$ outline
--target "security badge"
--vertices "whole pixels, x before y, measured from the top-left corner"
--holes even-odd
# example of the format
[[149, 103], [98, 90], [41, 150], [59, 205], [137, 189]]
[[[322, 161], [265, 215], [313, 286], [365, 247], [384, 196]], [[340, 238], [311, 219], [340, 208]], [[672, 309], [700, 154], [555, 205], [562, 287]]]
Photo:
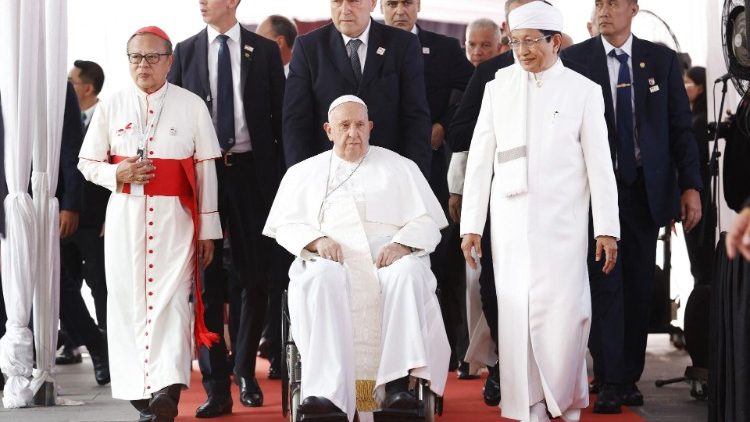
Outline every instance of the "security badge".
[[649, 87], [650, 87], [649, 90], [651, 93], [654, 93], [659, 91], [659, 87], [656, 83], [655, 79], [654, 78], [650, 78], [648, 79]]
[[385, 54], [386, 49], [382, 47], [379, 47], [375, 53], [381, 56]]
[[422, 53], [426, 55], [429, 55], [430, 53], [430, 48], [428, 47], [423, 47], [422, 49]]

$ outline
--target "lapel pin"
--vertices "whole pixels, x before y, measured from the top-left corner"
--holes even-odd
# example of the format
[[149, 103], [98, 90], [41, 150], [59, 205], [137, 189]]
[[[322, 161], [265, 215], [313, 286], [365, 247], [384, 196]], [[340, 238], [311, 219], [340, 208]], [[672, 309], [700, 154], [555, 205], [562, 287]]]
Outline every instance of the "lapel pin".
[[430, 54], [430, 48], [428, 47], [423, 47], [422, 50], [423, 54], [427, 55]]
[[254, 49], [252, 46], [248, 45], [244, 45], [244, 50], [245, 50], [251, 53], [255, 50]]
[[169, 129], [169, 132], [171, 136], [175, 136], [177, 132], [176, 133], [176, 128], [173, 127]]
[[657, 83], [655, 83], [655, 79], [653, 78], [649, 78], [648, 80], [649, 86], [653, 86]]
[[385, 54], [386, 49], [382, 47], [379, 47], [376, 52], [377, 54], [381, 56]]
[[651, 87], [650, 86], [649, 91], [652, 93], [658, 92], [659, 91], [659, 87], [660, 86], [656, 85]]
[[249, 53], [245, 53], [244, 56], [246, 58], [250, 58], [250, 54]]
[[645, 62], [641, 62], [640, 64], [640, 68], [642, 68], [642, 69], [646, 67], [646, 66]]

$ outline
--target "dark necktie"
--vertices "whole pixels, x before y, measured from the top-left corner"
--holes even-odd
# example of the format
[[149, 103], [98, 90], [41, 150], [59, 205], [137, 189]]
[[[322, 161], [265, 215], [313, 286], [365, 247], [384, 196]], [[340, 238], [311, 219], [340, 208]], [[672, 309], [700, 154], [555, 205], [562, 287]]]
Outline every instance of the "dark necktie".
[[358, 84], [360, 83], [362, 75], [362, 69], [360, 59], [358, 52], [358, 48], [362, 43], [362, 41], [358, 39], [351, 39], [347, 44], [347, 49], [350, 59], [355, 78]]
[[632, 97], [632, 85], [628, 60], [629, 57], [627, 53], [617, 54], [614, 49], [608, 54], [620, 62], [616, 93], [616, 119], [618, 139], [617, 150], [617, 166], [620, 178], [622, 182], [628, 185], [632, 184], [636, 179], [636, 165], [634, 139], [634, 131]]
[[217, 134], [220, 146], [223, 151], [229, 151], [235, 143], [234, 111], [234, 101], [232, 71], [229, 47], [227, 43], [229, 36], [222, 34], [218, 36], [220, 43], [218, 54], [217, 98]]
[[86, 124], [86, 118], [87, 120], [86, 114], [85, 112], [81, 112], [81, 123], [85, 128]]

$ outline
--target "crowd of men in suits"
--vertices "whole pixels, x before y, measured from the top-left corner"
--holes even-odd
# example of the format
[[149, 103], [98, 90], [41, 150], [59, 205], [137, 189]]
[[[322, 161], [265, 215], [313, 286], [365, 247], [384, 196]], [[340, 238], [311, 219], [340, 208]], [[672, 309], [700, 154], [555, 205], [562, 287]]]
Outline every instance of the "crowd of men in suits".
[[[457, 40], [419, 27], [420, 0], [380, 0], [384, 25], [370, 18], [378, 0], [331, 0], [331, 23], [298, 38], [294, 24], [282, 16], [272, 16], [258, 26], [258, 35], [240, 26], [235, 15], [241, 0], [201, 0], [199, 10], [207, 27], [176, 45], [168, 81], [198, 95], [210, 110], [223, 155], [216, 163], [219, 188], [219, 212], [226, 241], [216, 241], [216, 256], [204, 273], [205, 324], [212, 332], [223, 333], [225, 303], [230, 303], [231, 354], [223, 341], [200, 350], [199, 363], [208, 400], [196, 410], [196, 417], [209, 418], [231, 413], [233, 403], [230, 391], [231, 375], [240, 386], [240, 400], [243, 406], [263, 406], [263, 394], [255, 377], [255, 357], [262, 342], [271, 363], [269, 378], [280, 377], [280, 306], [292, 257], [261, 233], [280, 181], [288, 167], [332, 147], [323, 130], [330, 102], [347, 93], [365, 100], [374, 126], [370, 143], [393, 150], [417, 163], [439, 200], [456, 225], [460, 219], [460, 192], [449, 188], [447, 175], [451, 154], [469, 150], [486, 83], [516, 59], [507, 45], [507, 27], [484, 18], [468, 26], [464, 51]], [[644, 400], [636, 385], [643, 371], [649, 310], [658, 229], [681, 217], [688, 230], [700, 217], [698, 161], [682, 74], [675, 52], [631, 35], [631, 21], [638, 11], [637, 0], [595, 0], [591, 26], [599, 35], [565, 49], [561, 55], [564, 64], [602, 86], [613, 166], [622, 150], [618, 135], [618, 116], [629, 106], [636, 129], [636, 180], [624, 180], [618, 171], [622, 257], [613, 273], [604, 276], [590, 251], [593, 321], [589, 346], [594, 359], [594, 390], [599, 393], [594, 412], [619, 413], [622, 405], [641, 405]], [[85, 344], [94, 361], [97, 383], [109, 382], [106, 348], [106, 289], [103, 273], [102, 229], [108, 193], [72, 173], [62, 178], [58, 195], [76, 197], [74, 204], [61, 200], [62, 273], [61, 318], [66, 340], [58, 364], [78, 362], [77, 347]], [[452, 352], [451, 365], [464, 379], [468, 370], [462, 359], [467, 347], [464, 270], [455, 227], [447, 229], [432, 259]], [[79, 101], [66, 105], [66, 126], [76, 134], [64, 134], [62, 153], [76, 156], [104, 82], [104, 71], [93, 62], [77, 61], [69, 74], [70, 88]], [[486, 234], [480, 282], [483, 311], [493, 339], [497, 344], [497, 305], [489, 242]], [[501, 402], [496, 364], [484, 387], [484, 402], [493, 406]], [[85, 310], [79, 288], [84, 278], [94, 294], [97, 324]], [[632, 84], [632, 103], [620, 102], [614, 86], [624, 83]], [[623, 81], [619, 60], [608, 52], [626, 53], [631, 80]], [[538, 0], [507, 0], [505, 13], [511, 6]], [[76, 167], [61, 159], [61, 175]]]

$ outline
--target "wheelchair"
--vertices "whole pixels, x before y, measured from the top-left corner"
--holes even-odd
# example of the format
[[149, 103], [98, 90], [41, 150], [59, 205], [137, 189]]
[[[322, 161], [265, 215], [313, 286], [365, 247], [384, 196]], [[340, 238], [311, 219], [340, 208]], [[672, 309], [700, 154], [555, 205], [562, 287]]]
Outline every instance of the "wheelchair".
[[[346, 413], [340, 412], [323, 415], [301, 415], [298, 410], [302, 397], [301, 373], [302, 361], [290, 330], [291, 321], [289, 315], [287, 297], [287, 290], [282, 294], [282, 305], [281, 344], [282, 350], [281, 373], [282, 412], [284, 417], [288, 417], [290, 422], [349, 422]], [[378, 410], [373, 413], [374, 422], [434, 422], [436, 416], [441, 416], [443, 408], [443, 398], [435, 394], [429, 387], [428, 381], [411, 377], [410, 384], [421, 405], [419, 408], [410, 410], [384, 409]], [[357, 415], [355, 421], [359, 420]]]

